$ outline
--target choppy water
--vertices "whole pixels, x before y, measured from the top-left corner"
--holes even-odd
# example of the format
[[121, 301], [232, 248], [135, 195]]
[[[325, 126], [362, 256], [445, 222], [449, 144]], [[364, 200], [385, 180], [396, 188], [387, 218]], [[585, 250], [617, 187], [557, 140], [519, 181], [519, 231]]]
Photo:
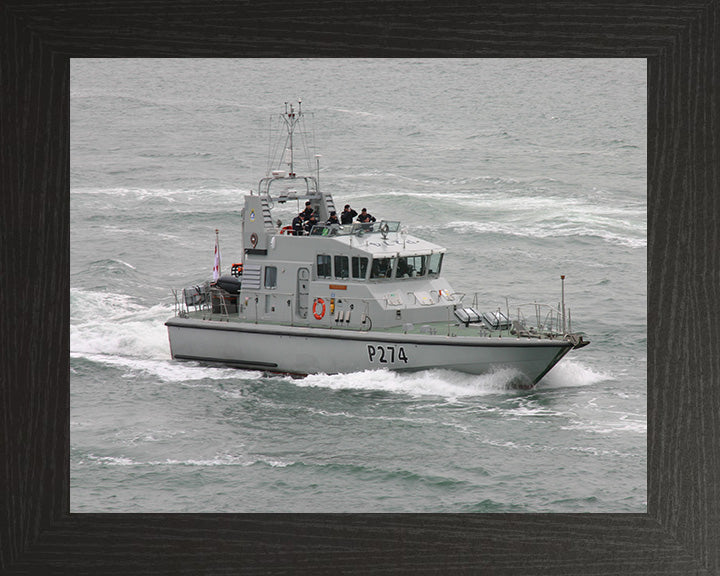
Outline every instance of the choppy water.
[[[164, 511], [643, 512], [646, 506], [646, 76], [644, 60], [72, 60], [71, 73], [71, 510], [75, 511]], [[448, 247], [443, 273], [458, 291], [477, 294], [488, 311], [512, 302], [559, 302], [562, 273], [574, 328], [586, 332], [593, 344], [568, 356], [531, 391], [509, 390], [503, 374], [477, 377], [443, 370], [407, 375], [379, 371], [299, 379], [171, 361], [164, 322], [173, 312], [171, 291], [210, 277], [215, 229], [219, 228], [225, 264], [241, 259], [239, 215], [243, 193], [256, 186], [267, 165], [269, 118], [298, 96], [313, 115], [314, 141], [322, 158], [321, 182], [340, 205], [366, 206], [375, 216], [402, 220], [412, 233]]]

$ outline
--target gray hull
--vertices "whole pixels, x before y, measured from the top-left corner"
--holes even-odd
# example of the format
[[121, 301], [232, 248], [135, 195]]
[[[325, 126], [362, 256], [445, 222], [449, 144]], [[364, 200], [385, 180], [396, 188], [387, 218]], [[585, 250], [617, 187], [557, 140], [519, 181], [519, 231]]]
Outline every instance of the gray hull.
[[296, 374], [324, 373], [333, 374], [385, 368], [390, 370], [413, 371], [435, 368], [450, 369], [472, 374], [485, 374], [501, 369], [512, 369], [529, 383], [537, 383], [572, 347], [571, 342], [512, 338], [452, 337], [440, 335], [411, 335], [382, 332], [366, 332], [228, 322], [212, 322], [174, 317], [167, 322], [171, 351], [173, 358], [221, 363], [245, 368]]

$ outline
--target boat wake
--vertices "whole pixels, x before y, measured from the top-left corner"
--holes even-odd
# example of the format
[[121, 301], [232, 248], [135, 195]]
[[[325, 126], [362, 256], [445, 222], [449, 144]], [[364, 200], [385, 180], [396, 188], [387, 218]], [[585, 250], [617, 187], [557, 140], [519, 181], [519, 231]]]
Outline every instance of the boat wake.
[[70, 358], [84, 360], [97, 365], [119, 369], [127, 373], [145, 373], [162, 382], [180, 382], [202, 380], [218, 380], [236, 378], [252, 379], [263, 377], [260, 373], [240, 371], [233, 368], [202, 366], [195, 363], [178, 363], [171, 360], [166, 331], [163, 322], [172, 309], [162, 305], [147, 307], [136, 302], [127, 295], [84, 290], [72, 288], [71, 295]]
[[538, 388], [546, 389], [549, 388], [563, 388], [570, 387], [589, 386], [604, 381], [614, 380], [615, 378], [611, 375], [596, 371], [589, 367], [575, 360], [565, 358], [563, 362], [556, 365], [538, 384]]
[[[518, 386], [518, 382], [522, 382], [520, 373], [511, 369], [502, 369], [486, 375], [472, 375], [450, 370], [435, 369], [410, 373], [380, 370], [331, 375], [325, 374], [315, 374], [300, 378], [287, 377], [295, 386], [326, 388], [334, 390], [356, 390], [386, 392], [417, 397], [429, 396], [440, 397], [450, 400], [468, 397], [494, 395], [523, 390], [524, 386]], [[588, 386], [614, 378], [611, 376], [597, 371], [577, 361], [568, 360], [555, 366], [538, 384], [533, 390]]]
[[449, 370], [434, 369], [410, 373], [397, 372], [386, 370], [372, 370], [338, 375], [318, 374], [309, 375], [304, 378], [293, 380], [295, 386], [327, 388], [334, 390], [356, 390], [385, 392], [408, 395], [414, 397], [439, 397], [451, 400], [463, 397], [494, 395], [517, 389], [515, 383], [520, 373], [514, 370], [505, 369], [484, 375], [472, 375]]
[[143, 306], [128, 295], [81, 290], [72, 288], [71, 293], [71, 324], [70, 328], [71, 352], [77, 355], [105, 354], [146, 358], [167, 359], [170, 354], [162, 319], [173, 310], [166, 305]]

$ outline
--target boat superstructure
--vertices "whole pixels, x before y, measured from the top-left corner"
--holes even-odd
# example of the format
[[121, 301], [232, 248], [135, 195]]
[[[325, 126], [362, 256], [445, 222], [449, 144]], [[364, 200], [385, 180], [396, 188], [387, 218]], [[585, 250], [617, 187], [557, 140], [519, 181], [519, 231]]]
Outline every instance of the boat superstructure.
[[[243, 261], [233, 265], [232, 274], [177, 292], [175, 316], [167, 321], [172, 357], [285, 373], [345, 373], [371, 369], [416, 370], [443, 368], [478, 374], [506, 369], [518, 383], [532, 385], [542, 378], [569, 350], [587, 345], [581, 334], [573, 333], [565, 306], [553, 308], [533, 304], [513, 308], [518, 317], [510, 319], [509, 310], [480, 313], [477, 299], [467, 303], [465, 295], [456, 293], [441, 273], [446, 249], [410, 234], [396, 221], [354, 222], [350, 224], [327, 223], [336, 209], [332, 195], [319, 187], [319, 175], [296, 175], [293, 138], [303, 117], [301, 106], [287, 106], [282, 116], [286, 129], [286, 150], [282, 165], [289, 170], [276, 169], [259, 181], [258, 191], [245, 196], [242, 214]], [[296, 203], [298, 210], [308, 202], [319, 223], [300, 236], [272, 219], [274, 206]]]

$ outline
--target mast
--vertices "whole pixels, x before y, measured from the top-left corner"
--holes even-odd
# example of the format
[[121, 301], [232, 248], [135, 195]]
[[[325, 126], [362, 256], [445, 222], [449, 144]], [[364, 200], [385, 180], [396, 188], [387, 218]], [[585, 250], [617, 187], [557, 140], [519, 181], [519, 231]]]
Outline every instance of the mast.
[[562, 329], [563, 333], [566, 333], [566, 319], [565, 302], [564, 285], [565, 275], [561, 275], [561, 289], [562, 311]]
[[[285, 146], [280, 158], [278, 166], [273, 166], [276, 157], [277, 147], [273, 150], [269, 173], [258, 182], [259, 195], [266, 197], [270, 207], [275, 199], [281, 204], [291, 200], [297, 200], [308, 199], [316, 213], [320, 222], [326, 221], [335, 209], [334, 203], [331, 195], [322, 193], [319, 186], [320, 168], [320, 154], [315, 155], [315, 166], [313, 170], [309, 147], [305, 139], [305, 133], [300, 128], [301, 124], [305, 121], [302, 110], [302, 101], [298, 100], [297, 104], [285, 101], [285, 111], [279, 115], [283, 123], [279, 125], [285, 128], [285, 134], [280, 133], [277, 144], [281, 146], [283, 136]], [[306, 175], [302, 170], [299, 176], [296, 171], [295, 151], [296, 131], [298, 132], [300, 151], [298, 161], [308, 160], [308, 170]]]
[[318, 191], [319, 191], [320, 187], [320, 159], [322, 156], [318, 154], [315, 155], [316, 163], [316, 183]]
[[288, 102], [285, 102], [286, 110], [283, 118], [286, 124], [288, 132], [288, 138], [289, 164], [290, 168], [288, 177], [295, 178], [296, 174], [294, 170], [294, 154], [293, 139], [295, 127], [302, 117], [301, 106], [301, 100], [298, 103], [298, 114], [295, 113], [294, 106], [290, 103], [288, 111]]

